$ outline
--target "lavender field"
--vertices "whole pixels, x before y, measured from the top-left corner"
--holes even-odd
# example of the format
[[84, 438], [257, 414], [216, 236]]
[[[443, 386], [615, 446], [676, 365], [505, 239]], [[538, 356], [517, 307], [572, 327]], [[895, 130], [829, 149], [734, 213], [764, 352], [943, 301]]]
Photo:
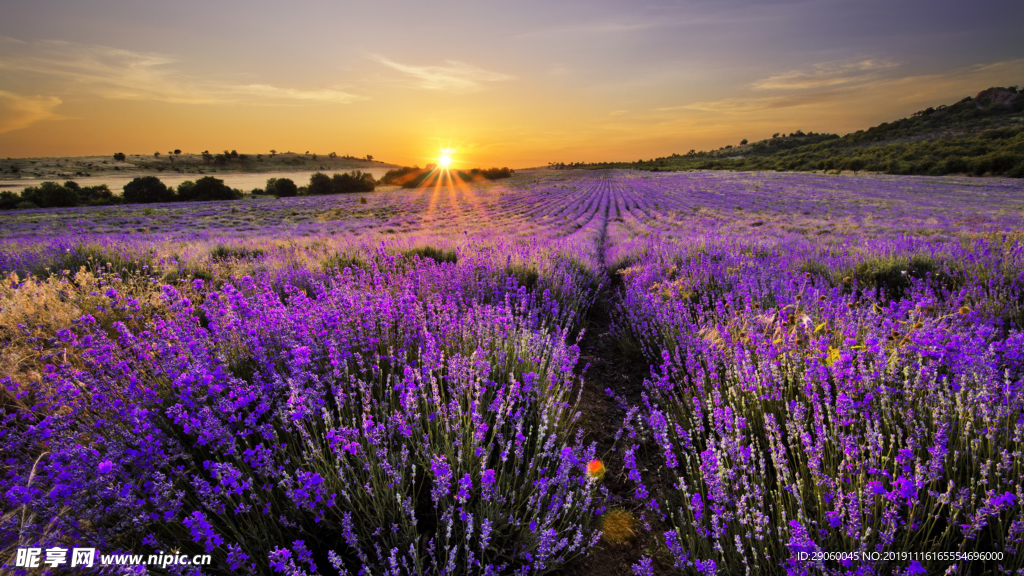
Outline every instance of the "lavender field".
[[[0, 212], [0, 456], [0, 572], [27, 573], [12, 564], [17, 548], [90, 546], [105, 551], [211, 553], [211, 566], [167, 568], [179, 574], [1024, 574], [1024, 185], [1019, 180], [766, 173], [575, 171], [523, 171], [503, 182], [328, 196]], [[590, 370], [590, 343], [598, 341], [608, 370]], [[642, 375], [636, 388], [607, 376], [613, 369]]]

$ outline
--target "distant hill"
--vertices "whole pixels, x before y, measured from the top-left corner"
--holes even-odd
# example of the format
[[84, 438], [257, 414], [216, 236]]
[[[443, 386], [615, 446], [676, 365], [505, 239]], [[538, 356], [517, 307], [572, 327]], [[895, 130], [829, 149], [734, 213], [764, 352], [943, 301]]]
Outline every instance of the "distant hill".
[[953, 104], [922, 110], [909, 117], [845, 135], [796, 132], [786, 135], [777, 134], [770, 139], [708, 151], [679, 154], [647, 161], [618, 163], [576, 164], [552, 163], [552, 168], [631, 168], [657, 171], [725, 169], [730, 170], [775, 170], [798, 171], [836, 170], [867, 171], [892, 174], [961, 174], [1024, 177], [1024, 94], [1015, 87], [993, 87]]
[[331, 153], [327, 154], [282, 152], [246, 154], [232, 150], [219, 153], [205, 151], [201, 153], [177, 153], [171, 152], [147, 154], [114, 154], [102, 156], [25, 158], [12, 158], [0, 159], [0, 180], [33, 179], [44, 179], [51, 178], [56, 180], [115, 175], [208, 174], [240, 173], [293, 172], [320, 170], [336, 170], [379, 168], [390, 168], [396, 165], [374, 160], [372, 156], [356, 157]]

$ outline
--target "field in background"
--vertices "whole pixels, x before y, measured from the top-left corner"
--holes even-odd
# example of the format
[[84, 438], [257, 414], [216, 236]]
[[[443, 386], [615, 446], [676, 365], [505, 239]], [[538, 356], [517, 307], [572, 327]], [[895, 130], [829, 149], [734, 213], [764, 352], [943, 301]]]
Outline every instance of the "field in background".
[[[331, 196], [0, 212], [0, 376], [5, 379], [1, 496], [11, 511], [0, 520], [0, 561], [20, 546], [94, 545], [106, 552], [177, 548], [214, 553], [213, 573], [331, 574], [364, 567], [375, 573], [559, 573], [575, 574], [736, 573], [927, 572], [1002, 573], [1024, 567], [1024, 235], [1024, 185], [1019, 180], [772, 173], [659, 173], [539, 170], [494, 182]], [[877, 551], [960, 551], [967, 559], [864, 559]], [[814, 552], [848, 552], [844, 561], [813, 561]]]

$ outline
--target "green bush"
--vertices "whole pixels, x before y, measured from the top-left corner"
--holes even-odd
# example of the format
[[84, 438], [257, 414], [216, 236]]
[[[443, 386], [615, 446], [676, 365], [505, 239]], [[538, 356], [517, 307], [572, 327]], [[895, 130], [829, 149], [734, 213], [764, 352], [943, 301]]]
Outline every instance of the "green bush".
[[320, 172], [317, 172], [311, 175], [309, 184], [306, 193], [309, 195], [327, 195], [332, 193], [333, 189], [331, 179], [328, 175]]
[[330, 177], [323, 173], [319, 172], [312, 174], [307, 191], [307, 195], [322, 195], [374, 191], [376, 183], [371, 174], [356, 170], [348, 173], [337, 173]]
[[224, 181], [211, 176], [206, 176], [194, 182], [188, 181], [182, 183], [178, 188], [178, 194], [181, 200], [188, 201], [234, 200], [240, 198], [241, 194], [224, 184]]
[[371, 174], [356, 170], [351, 172], [338, 174], [334, 174], [331, 181], [333, 193], [371, 192], [375, 189], [376, 182]]
[[123, 192], [124, 201], [128, 203], [145, 203], [168, 202], [174, 200], [174, 191], [168, 187], [155, 176], [143, 176], [136, 178], [124, 185]]
[[13, 191], [0, 191], [0, 210], [5, 210], [14, 209], [21, 200], [19, 195]]
[[66, 187], [56, 182], [43, 182], [39, 187], [28, 187], [23, 190], [21, 196], [22, 200], [32, 203], [41, 208], [60, 207], [69, 207], [78, 205], [78, 195], [76, 191]]
[[298, 193], [298, 189], [294, 181], [288, 178], [271, 178], [267, 180], [266, 188], [266, 192], [279, 198], [284, 197], [295, 197]]
[[79, 204], [92, 206], [117, 204], [119, 200], [105, 184], [100, 185], [78, 188], [77, 192]]

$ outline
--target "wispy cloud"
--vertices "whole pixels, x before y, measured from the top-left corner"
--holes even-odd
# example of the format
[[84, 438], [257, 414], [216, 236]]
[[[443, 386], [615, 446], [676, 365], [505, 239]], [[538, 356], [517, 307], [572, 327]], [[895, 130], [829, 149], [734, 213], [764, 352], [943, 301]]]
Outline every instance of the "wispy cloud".
[[790, 71], [774, 75], [755, 81], [751, 87], [756, 90], [795, 90], [818, 89], [867, 81], [875, 78], [878, 73], [897, 67], [897, 63], [882, 59], [864, 59], [855, 61], [816, 63], [807, 69]]
[[29, 43], [5, 38], [7, 54], [0, 55], [0, 70], [7, 74], [38, 76], [54, 81], [58, 89], [113, 99], [160, 101], [187, 104], [300, 104], [349, 103], [362, 97], [337, 88], [302, 89], [255, 83], [242, 83], [192, 76], [178, 69], [178, 60], [164, 54], [131, 51], [105, 46], [79, 44], [61, 41], [42, 41]]
[[510, 80], [515, 77], [505, 74], [486, 70], [460, 61], [446, 60], [443, 65], [431, 65], [419, 66], [400, 63], [376, 54], [369, 54], [368, 58], [399, 72], [411, 79], [416, 87], [425, 89], [455, 92], [474, 92], [484, 89], [484, 83]]
[[563, 25], [558, 25], [540, 28], [514, 35], [520, 38], [539, 36], [560, 36], [576, 34], [608, 34], [627, 33], [645, 30], [657, 27], [670, 25], [674, 22], [663, 19], [652, 20], [618, 21], [613, 20], [603, 21], [576, 22]]
[[680, 106], [657, 108], [656, 110], [660, 112], [682, 110], [689, 110], [729, 114], [734, 113], [744, 113], [757, 111], [818, 105], [826, 101], [831, 100], [840, 95], [839, 91], [829, 91], [803, 95], [751, 98], [739, 97], [710, 101], [698, 102]]
[[784, 129], [823, 129], [843, 133], [902, 117], [929, 106], [950, 103], [990, 86], [1012, 84], [1012, 79], [1024, 76], [1024, 58], [951, 69], [940, 74], [920, 74], [892, 77], [878, 77], [867, 81], [840, 85], [818, 90], [794, 90], [790, 93], [767, 95], [763, 92], [657, 108], [645, 120], [645, 134], [651, 138], [684, 132], [705, 137], [709, 143], [721, 142], [721, 134], [731, 132], [739, 136], [754, 136]]
[[6, 91], [0, 89], [0, 134], [21, 129], [44, 120], [58, 119], [61, 117], [54, 111], [62, 102], [59, 98], [48, 96], [25, 96]]

